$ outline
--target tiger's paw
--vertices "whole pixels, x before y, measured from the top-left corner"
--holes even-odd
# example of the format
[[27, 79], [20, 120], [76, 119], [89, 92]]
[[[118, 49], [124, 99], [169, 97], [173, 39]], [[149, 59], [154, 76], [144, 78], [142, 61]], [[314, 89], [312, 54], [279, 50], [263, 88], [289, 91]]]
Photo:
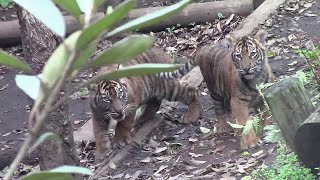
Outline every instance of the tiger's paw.
[[224, 133], [228, 133], [233, 131], [232, 127], [227, 123], [225, 122], [227, 121], [221, 120], [217, 122], [215, 128], [216, 126], [216, 130], [215, 133], [219, 134]]
[[117, 132], [117, 130], [113, 141], [113, 148], [121, 148], [128, 144], [130, 144], [132, 142], [132, 138], [130, 132]]
[[252, 129], [248, 134], [244, 134], [242, 135], [240, 145], [241, 149], [247, 149], [255, 147], [262, 144], [262, 140], [258, 137], [256, 135], [253, 131]]
[[190, 124], [195, 122], [200, 118], [200, 114], [198, 113], [196, 113], [192, 114], [188, 112], [186, 113], [182, 116], [182, 121], [183, 123]]

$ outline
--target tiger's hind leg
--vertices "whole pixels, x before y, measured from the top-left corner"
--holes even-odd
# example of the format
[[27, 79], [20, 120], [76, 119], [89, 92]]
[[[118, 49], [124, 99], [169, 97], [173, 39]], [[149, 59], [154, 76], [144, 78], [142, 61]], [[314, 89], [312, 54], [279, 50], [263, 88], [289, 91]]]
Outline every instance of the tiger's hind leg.
[[136, 109], [132, 110], [126, 115], [126, 116], [124, 120], [117, 122], [117, 124], [115, 130], [115, 134], [113, 142], [113, 147], [116, 148], [121, 148], [125, 146], [126, 144], [130, 144], [132, 140], [131, 133], [131, 131], [134, 125], [134, 121], [136, 112]]
[[182, 102], [187, 105], [188, 105], [188, 109], [185, 113], [182, 118], [183, 123], [193, 123], [197, 121], [202, 115], [202, 106], [200, 102], [199, 95], [199, 90], [196, 88], [192, 86], [187, 83], [180, 83], [180, 88], [176, 87], [177, 88], [180, 90], [178, 97], [176, 99], [177, 101]]
[[154, 117], [156, 113], [160, 108], [161, 104], [161, 100], [158, 100], [157, 98], [153, 98], [144, 104], [145, 107], [142, 113], [139, 118], [135, 121], [135, 126], [137, 126], [145, 122], [146, 121], [151, 119], [154, 118]]
[[92, 111], [92, 119], [94, 136], [96, 145], [96, 149], [95, 160], [97, 162], [102, 162], [103, 159], [106, 154], [108, 149], [110, 149], [111, 145], [111, 142], [108, 134], [108, 130], [110, 122], [110, 119], [106, 118], [103, 117], [102, 114], [94, 111]]

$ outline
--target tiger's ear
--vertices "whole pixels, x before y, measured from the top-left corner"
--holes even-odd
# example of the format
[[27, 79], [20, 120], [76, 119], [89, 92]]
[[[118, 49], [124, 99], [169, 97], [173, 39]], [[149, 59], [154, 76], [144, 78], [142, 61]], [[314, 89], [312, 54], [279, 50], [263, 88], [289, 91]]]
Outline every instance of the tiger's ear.
[[268, 34], [267, 31], [266, 31], [262, 29], [261, 29], [256, 33], [255, 37], [262, 45], [266, 45], [267, 37]]
[[227, 36], [226, 34], [224, 41], [223, 39], [222, 44], [226, 46], [230, 49], [232, 49], [234, 46], [235, 41], [236, 43], [236, 39], [232, 34], [228, 34]]

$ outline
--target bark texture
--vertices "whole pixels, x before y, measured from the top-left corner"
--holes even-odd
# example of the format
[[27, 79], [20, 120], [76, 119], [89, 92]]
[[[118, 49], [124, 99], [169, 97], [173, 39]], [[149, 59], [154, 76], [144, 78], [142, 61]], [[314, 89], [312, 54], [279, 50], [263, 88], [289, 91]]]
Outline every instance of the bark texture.
[[[63, 141], [62, 154], [58, 154], [58, 149], [56, 143], [51, 140], [46, 142], [40, 146], [36, 153], [38, 153], [40, 162], [40, 169], [43, 170], [51, 169], [63, 165], [78, 165], [79, 161], [76, 154], [73, 136], [73, 129], [68, 117], [69, 111], [68, 104], [66, 103], [62, 105], [55, 111], [50, 114], [41, 132], [41, 133], [48, 132], [53, 132], [59, 135]], [[36, 18], [20, 7], [16, 7], [22, 36], [22, 45], [25, 61], [38, 73], [40, 73], [45, 63], [56, 48], [61, 43], [61, 39], [40, 22]]]

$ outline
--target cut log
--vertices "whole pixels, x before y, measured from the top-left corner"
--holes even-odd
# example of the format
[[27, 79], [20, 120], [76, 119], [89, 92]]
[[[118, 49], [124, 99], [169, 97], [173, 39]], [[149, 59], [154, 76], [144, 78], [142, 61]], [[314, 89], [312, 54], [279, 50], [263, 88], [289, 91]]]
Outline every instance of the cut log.
[[[191, 23], [201, 23], [210, 22], [214, 21], [217, 17], [219, 12], [228, 17], [232, 14], [237, 14], [242, 16], [246, 16], [250, 14], [253, 10], [253, 0], [246, 0], [238, 1], [228, 0], [226, 1], [221, 1], [201, 3], [197, 3], [191, 4], [186, 8], [182, 11], [176, 15], [170, 17], [164, 21], [158, 23], [150, 26], [146, 28], [140, 29], [141, 32], [152, 31], [159, 31], [164, 29], [168, 27], [176, 26], [178, 23], [182, 26], [187, 26]], [[20, 43], [20, 30], [19, 26], [18, 21], [8, 21], [6, 22], [0, 22], [0, 46], [12, 45], [15, 44]], [[162, 8], [163, 7], [152, 7], [148, 8], [135, 9], [129, 12], [128, 16], [124, 22], [132, 20], [147, 14], [153, 12]], [[79, 28], [79, 24], [77, 23], [76, 19], [70, 16], [65, 16], [67, 30], [67, 34], [70, 34]], [[104, 16], [104, 13], [97, 13], [94, 18], [100, 18]]]
[[[236, 14], [242, 16], [246, 16], [250, 14], [253, 10], [253, 0], [243, 0], [239, 1], [229, 0], [224, 1], [220, 1], [199, 3], [190, 4], [186, 8], [176, 15], [170, 17], [166, 20], [145, 28], [140, 30], [144, 32], [147, 31], [160, 31], [166, 28], [178, 25], [179, 24], [182, 26], [187, 26], [191, 23], [197, 23], [195, 24], [201, 23], [212, 22], [218, 18], [218, 13], [222, 13], [224, 16], [228, 17], [233, 14]], [[129, 20], [131, 20], [153, 12], [162, 9], [162, 7], [155, 7], [151, 8], [142, 8], [138, 10], [131, 11], [129, 14]]]
[[259, 24], [263, 22], [268, 18], [270, 14], [276, 10], [279, 6], [285, 2], [285, 0], [265, 0], [260, 6], [243, 21], [236, 29], [236, 31], [234, 31], [234, 36], [238, 38], [238, 37], [242, 37], [251, 33], [255, 28], [259, 27]]
[[316, 111], [311, 114], [303, 123], [298, 129], [295, 136], [295, 142], [296, 146], [295, 150], [298, 157], [300, 161], [304, 163], [307, 167], [311, 168], [315, 168], [320, 166], [320, 158], [319, 154], [320, 150], [320, 107], [318, 107]]
[[295, 144], [295, 136], [299, 127], [309, 116], [315, 109], [307, 92], [304, 87], [302, 82], [296, 77], [292, 77], [281, 81], [269, 87], [264, 93], [266, 101], [270, 108], [273, 117], [279, 126], [279, 127], [288, 146], [294, 150], [303, 144]]

